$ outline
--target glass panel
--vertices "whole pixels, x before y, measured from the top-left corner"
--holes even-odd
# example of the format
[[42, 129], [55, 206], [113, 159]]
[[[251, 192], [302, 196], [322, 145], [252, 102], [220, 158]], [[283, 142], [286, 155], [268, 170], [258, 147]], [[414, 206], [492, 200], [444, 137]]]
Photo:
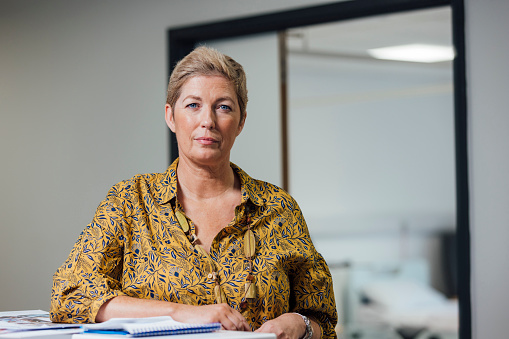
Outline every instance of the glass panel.
[[316, 246], [330, 264], [335, 280], [335, 291], [342, 330], [346, 338], [361, 334], [363, 338], [390, 338], [411, 337], [412, 328], [404, 332], [403, 327], [422, 328], [422, 332], [415, 331], [414, 335], [436, 335], [457, 337], [457, 304], [453, 299], [456, 293], [454, 264], [455, 196], [453, 85], [451, 61], [428, 63], [378, 60], [370, 56], [368, 49], [413, 44], [428, 44], [451, 47], [451, 13], [449, 7], [294, 29], [287, 31], [289, 90], [289, 130], [290, 192], [300, 204]]

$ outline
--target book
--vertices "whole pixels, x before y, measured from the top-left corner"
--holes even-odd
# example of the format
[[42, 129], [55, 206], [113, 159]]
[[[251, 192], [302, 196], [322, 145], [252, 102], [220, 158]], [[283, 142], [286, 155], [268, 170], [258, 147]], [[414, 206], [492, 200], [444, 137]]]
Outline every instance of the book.
[[184, 323], [176, 321], [169, 316], [162, 316], [160, 317], [136, 318], [114, 318], [102, 323], [90, 324], [83, 324], [84, 333], [117, 334], [127, 335], [131, 337], [140, 337], [166, 335], [188, 334], [197, 333], [208, 333], [220, 330], [222, 324], [218, 323], [198, 324], [200, 323]]

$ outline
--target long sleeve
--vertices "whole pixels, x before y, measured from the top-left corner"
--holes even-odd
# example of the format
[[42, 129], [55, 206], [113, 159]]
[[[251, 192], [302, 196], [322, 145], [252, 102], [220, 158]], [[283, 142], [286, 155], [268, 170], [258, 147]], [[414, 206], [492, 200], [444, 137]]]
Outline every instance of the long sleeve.
[[297, 255], [295, 259], [291, 274], [292, 284], [292, 290], [290, 304], [291, 311], [303, 314], [313, 319], [319, 323], [322, 331], [321, 338], [336, 338], [335, 325], [338, 319], [335, 301], [331, 274], [325, 261], [321, 255], [317, 252], [312, 243], [306, 223], [297, 204], [293, 200], [294, 207], [292, 212], [293, 218], [293, 228], [295, 239], [292, 244], [297, 248]]
[[56, 322], [87, 323], [94, 322], [97, 313], [102, 304], [113, 297], [125, 294], [120, 291], [121, 286], [120, 279], [122, 268], [123, 244], [124, 237], [123, 232], [123, 225], [124, 219], [123, 208], [116, 197], [117, 193], [114, 187], [109, 193], [107, 197], [99, 206], [93, 220], [80, 235], [69, 256], [62, 266], [57, 270], [53, 277], [53, 285], [51, 299], [51, 319]]
[[[51, 302], [51, 317], [54, 322], [94, 322], [98, 311], [105, 301], [119, 295], [195, 305], [206, 305], [215, 303], [215, 282], [211, 277], [210, 264], [192, 244], [179, 225], [174, 213], [176, 198], [176, 161], [164, 173], [138, 175], [114, 186], [100, 205], [93, 220], [82, 233], [68, 258], [54, 275]], [[218, 274], [217, 278], [230, 306], [240, 311], [254, 328], [287, 312], [300, 312], [319, 322], [323, 338], [336, 338], [334, 327], [337, 320], [331, 277], [325, 262], [314, 248], [305, 222], [297, 203], [284, 190], [265, 182], [254, 180], [237, 167], [232, 166], [242, 180], [242, 202], [230, 224], [220, 231], [211, 247], [210, 256], [214, 261]], [[247, 308], [241, 309], [250, 262], [242, 254], [247, 221], [245, 209], [248, 204], [252, 230], [257, 241], [252, 267], [256, 297], [248, 299]]]
[[319, 323], [322, 331], [321, 338], [336, 338], [335, 325], [337, 322], [337, 314], [333, 292], [331, 276], [324, 260], [319, 253], [315, 252], [314, 256], [309, 263], [303, 263], [293, 280], [294, 290], [294, 307], [292, 311], [306, 315]]

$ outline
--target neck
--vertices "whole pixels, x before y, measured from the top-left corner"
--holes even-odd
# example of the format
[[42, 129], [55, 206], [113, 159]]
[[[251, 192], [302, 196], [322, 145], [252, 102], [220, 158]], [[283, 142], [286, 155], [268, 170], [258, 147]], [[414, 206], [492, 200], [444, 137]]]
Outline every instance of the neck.
[[203, 166], [192, 162], [185, 158], [181, 158], [177, 167], [178, 187], [178, 193], [179, 199], [183, 199], [204, 200], [216, 198], [225, 194], [234, 189], [239, 185], [236, 181], [236, 177], [233, 170], [230, 166], [230, 162], [224, 162], [215, 166]]

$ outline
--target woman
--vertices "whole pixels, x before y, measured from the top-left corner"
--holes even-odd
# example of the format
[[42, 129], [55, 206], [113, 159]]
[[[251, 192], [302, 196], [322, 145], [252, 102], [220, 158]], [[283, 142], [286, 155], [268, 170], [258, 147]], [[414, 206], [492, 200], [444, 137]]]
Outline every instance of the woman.
[[139, 317], [169, 315], [178, 321], [203, 323], [219, 321], [226, 330], [252, 330], [276, 333], [279, 338], [303, 338], [336, 337], [334, 330], [337, 318], [330, 274], [324, 260], [315, 250], [299, 207], [292, 197], [278, 187], [252, 178], [230, 161], [230, 151], [246, 120], [247, 88], [243, 67], [229, 57], [209, 48], [199, 47], [178, 63], [170, 78], [165, 116], [167, 124], [178, 139], [179, 157], [165, 173], [138, 175], [114, 186], [100, 205], [93, 220], [81, 234], [68, 259], [54, 274], [51, 307], [52, 320], [59, 322], [101, 322], [114, 317]]

